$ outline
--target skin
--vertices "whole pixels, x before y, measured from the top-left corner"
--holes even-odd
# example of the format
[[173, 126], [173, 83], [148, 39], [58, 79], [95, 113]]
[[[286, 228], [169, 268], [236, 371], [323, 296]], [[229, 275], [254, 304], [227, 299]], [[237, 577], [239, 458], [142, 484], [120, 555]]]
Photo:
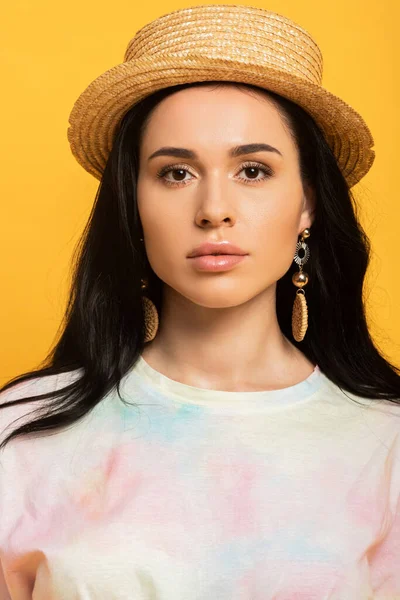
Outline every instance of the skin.
[[[156, 338], [146, 345], [142, 356], [152, 367], [170, 378], [195, 387], [231, 391], [254, 391], [283, 388], [302, 381], [311, 374], [315, 366], [283, 335], [278, 324], [275, 305], [276, 282], [290, 269], [299, 235], [306, 227], [312, 228], [315, 200], [312, 190], [304, 188], [300, 177], [298, 153], [294, 141], [274, 104], [263, 94], [246, 92], [229, 85], [216, 89], [211, 86], [182, 90], [163, 100], [152, 113], [141, 142], [137, 194], [145, 247], [150, 266], [163, 282], [163, 315]], [[188, 253], [203, 241], [229, 240], [250, 254], [231, 270], [216, 273], [197, 271], [187, 257]], [[278, 149], [284, 155], [265, 151], [230, 158], [227, 151], [233, 146], [254, 142], [268, 143]], [[164, 145], [193, 149], [198, 155], [198, 160], [161, 156], [149, 160], [150, 155]], [[156, 173], [169, 164], [175, 168], [160, 179]], [[242, 167], [248, 161], [258, 163], [260, 168]], [[261, 170], [263, 166], [271, 171], [268, 175]], [[293, 285], [293, 301], [297, 289]], [[168, 180], [178, 185], [169, 186]]]

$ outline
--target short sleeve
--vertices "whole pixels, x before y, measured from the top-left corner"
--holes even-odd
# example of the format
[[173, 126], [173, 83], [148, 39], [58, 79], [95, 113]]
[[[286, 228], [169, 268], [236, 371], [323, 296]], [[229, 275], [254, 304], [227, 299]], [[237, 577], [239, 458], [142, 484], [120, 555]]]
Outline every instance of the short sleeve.
[[391, 486], [389, 503], [387, 514], [385, 515], [384, 534], [381, 541], [376, 547], [371, 549], [369, 558], [371, 579], [371, 585], [374, 593], [373, 600], [400, 600], [400, 434], [397, 433], [393, 447], [394, 452], [391, 455], [386, 466], [388, 471], [391, 472]]
[[[6, 582], [5, 576], [6, 566], [6, 554], [10, 537], [9, 507], [11, 506], [17, 517], [23, 509], [23, 498], [21, 492], [20, 481], [15, 481], [15, 457], [13, 439], [5, 447], [0, 449], [0, 600], [12, 600], [16, 596], [11, 596], [11, 592]], [[14, 430], [24, 423], [25, 419], [20, 417], [29, 416], [29, 412], [38, 406], [37, 402], [34, 406], [30, 402], [1, 407], [4, 403], [40, 393], [38, 386], [39, 381], [35, 379], [28, 383], [22, 382], [0, 393], [0, 438], [1, 442]]]
[[397, 503], [395, 515], [394, 513], [389, 531], [383, 540], [377, 547], [374, 552], [370, 561], [371, 582], [374, 593], [374, 600], [400, 600], [400, 497]]
[[[13, 590], [10, 589], [10, 581], [6, 582], [7, 562], [10, 545], [12, 541], [12, 532], [24, 509], [26, 479], [24, 475], [19, 468], [15, 448], [20, 446], [22, 437], [17, 437], [10, 440], [0, 451], [0, 600], [29, 599], [31, 595], [26, 589], [25, 585], [17, 577], [13, 579]], [[33, 418], [37, 418], [36, 408], [42, 408], [44, 402], [41, 400], [4, 406], [6, 402], [43, 394], [58, 388], [60, 381], [64, 387], [73, 377], [66, 375], [52, 375], [21, 382], [0, 393], [0, 442], [4, 441], [9, 434], [20, 426]]]

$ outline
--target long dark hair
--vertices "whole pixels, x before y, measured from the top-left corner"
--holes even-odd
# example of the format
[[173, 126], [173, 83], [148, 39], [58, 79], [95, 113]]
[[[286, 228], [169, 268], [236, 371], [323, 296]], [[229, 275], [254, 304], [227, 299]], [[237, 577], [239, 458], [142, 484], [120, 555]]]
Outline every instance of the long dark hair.
[[[162, 282], [150, 268], [140, 239], [143, 233], [137, 207], [136, 184], [139, 166], [139, 149], [144, 130], [153, 110], [161, 100], [178, 90], [201, 85], [234, 85], [246, 92], [264, 93], [258, 86], [228, 82], [205, 81], [179, 85], [160, 90], [132, 107], [120, 121], [89, 219], [73, 255], [73, 274], [70, 295], [58, 340], [39, 368], [13, 378], [0, 388], [0, 393], [30, 379], [77, 371], [72, 383], [43, 394], [8, 400], [4, 393], [1, 408], [15, 404], [46, 399], [45, 411], [40, 418], [32, 419], [10, 433], [0, 445], [1, 450], [13, 437], [44, 431], [56, 430], [72, 424], [85, 415], [115, 387], [121, 400], [120, 379], [134, 366], [144, 347], [144, 316], [141, 295], [141, 279], [146, 276], [149, 285], [146, 293], [153, 301], [162, 319]], [[309, 310], [309, 328], [303, 342], [293, 342], [334, 384], [357, 396], [400, 403], [400, 369], [389, 362], [374, 344], [368, 329], [363, 298], [363, 284], [370, 257], [370, 242], [358, 220], [355, 200], [320, 129], [312, 117], [298, 105], [279, 95], [264, 91], [280, 112], [298, 149], [302, 182], [311, 185], [316, 195], [316, 210], [309, 244], [312, 258], [307, 265], [309, 276], [307, 299]], [[291, 315], [295, 290], [290, 277], [297, 268], [295, 263], [277, 283], [276, 298], [277, 318], [283, 334], [291, 340]]]

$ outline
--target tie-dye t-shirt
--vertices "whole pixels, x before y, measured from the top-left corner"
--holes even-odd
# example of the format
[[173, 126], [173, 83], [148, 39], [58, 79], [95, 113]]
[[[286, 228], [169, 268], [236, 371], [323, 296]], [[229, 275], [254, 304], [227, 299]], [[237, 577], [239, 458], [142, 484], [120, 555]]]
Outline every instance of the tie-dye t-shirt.
[[[141, 357], [123, 379], [120, 392], [127, 403], [123, 404], [114, 388], [89, 414], [63, 430], [13, 439], [0, 454], [0, 600], [331, 600], [400, 600], [400, 404], [363, 399], [343, 392], [316, 367], [308, 378], [288, 388], [255, 392], [233, 392], [196, 388], [164, 376]], [[37, 379], [2, 393], [1, 400], [23, 397], [63, 386], [80, 374], [76, 372]], [[31, 403], [0, 409], [0, 435], [16, 416], [26, 414]]]

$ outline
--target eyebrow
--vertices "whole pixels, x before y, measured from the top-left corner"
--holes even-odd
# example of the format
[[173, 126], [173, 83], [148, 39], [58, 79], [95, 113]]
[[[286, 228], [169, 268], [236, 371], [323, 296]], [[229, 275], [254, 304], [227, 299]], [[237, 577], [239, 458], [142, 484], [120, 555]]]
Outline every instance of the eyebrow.
[[[283, 157], [281, 152], [276, 148], [268, 144], [262, 143], [251, 143], [249, 144], [239, 145], [230, 149], [228, 153], [230, 157], [236, 157], [241, 155], [259, 152], [263, 151], [276, 153]], [[171, 156], [188, 159], [198, 159], [198, 155], [193, 151], [185, 148], [171, 147], [166, 146], [159, 149], [152, 153], [148, 159], [149, 160], [158, 156]]]

